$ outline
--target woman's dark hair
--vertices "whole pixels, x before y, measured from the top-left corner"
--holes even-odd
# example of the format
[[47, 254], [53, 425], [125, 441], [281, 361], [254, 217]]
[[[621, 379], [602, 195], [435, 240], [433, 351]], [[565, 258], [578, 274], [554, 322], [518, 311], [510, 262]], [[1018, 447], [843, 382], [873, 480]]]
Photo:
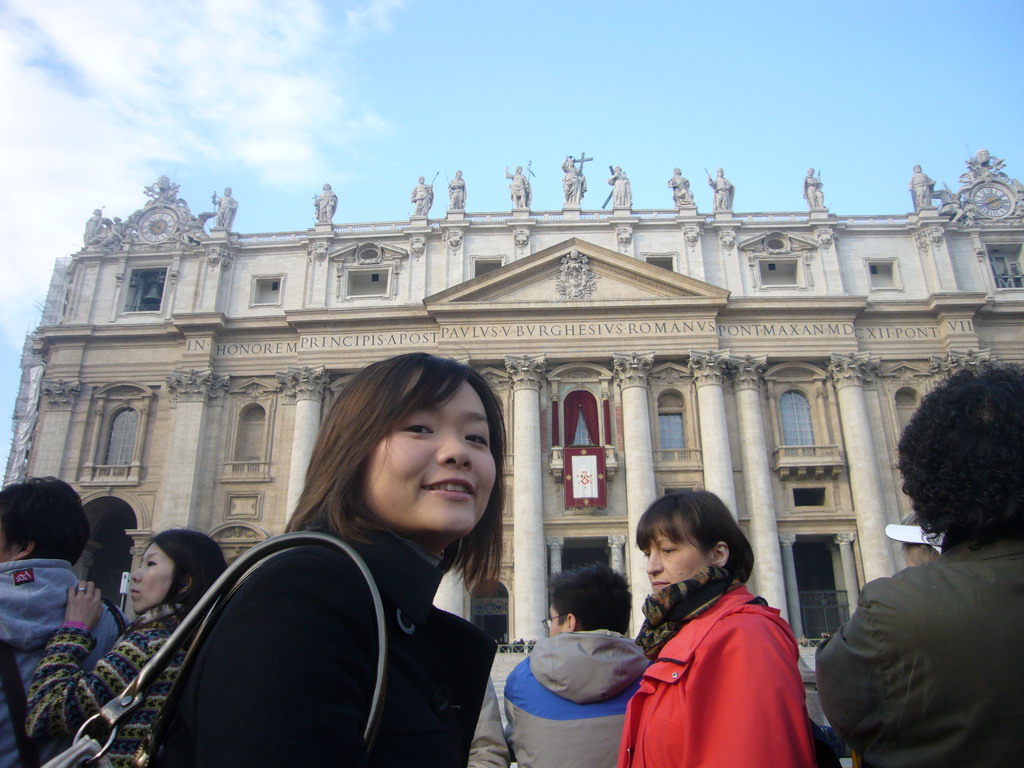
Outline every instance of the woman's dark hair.
[[1002, 538], [1024, 538], [1024, 370], [1015, 365], [994, 365], [959, 371], [925, 397], [903, 432], [899, 445], [898, 467], [903, 477], [903, 490], [908, 496], [923, 531], [943, 536], [944, 550], [964, 540], [980, 544]]
[[504, 469], [505, 435], [500, 403], [483, 377], [471, 368], [455, 361], [422, 353], [411, 353], [371, 364], [355, 375], [332, 406], [320, 430], [307, 470], [305, 484], [287, 531], [324, 529], [345, 540], [366, 541], [368, 534], [389, 528], [376, 518], [366, 502], [364, 486], [365, 469], [376, 446], [392, 432], [399, 421], [414, 411], [436, 408], [448, 401], [464, 383], [468, 383], [481, 399], [489, 427], [489, 448], [495, 464], [495, 482], [482, 518], [471, 532], [445, 549], [441, 564], [442, 570], [456, 569], [470, 585], [496, 579], [500, 565], [502, 528], [501, 513], [504, 497]]
[[208, 534], [188, 529], [170, 529], [154, 535], [148, 545], [158, 547], [170, 558], [174, 565], [171, 587], [161, 604], [181, 606], [172, 614], [180, 620], [191, 610], [227, 567], [225, 559], [219, 546]]
[[652, 542], [661, 535], [676, 543], [688, 542], [707, 554], [720, 541], [727, 545], [730, 554], [724, 568], [734, 578], [744, 583], [749, 579], [754, 563], [752, 547], [733, 516], [718, 496], [710, 492], [685, 490], [659, 498], [644, 512], [637, 526], [636, 544], [641, 551], [648, 551]]

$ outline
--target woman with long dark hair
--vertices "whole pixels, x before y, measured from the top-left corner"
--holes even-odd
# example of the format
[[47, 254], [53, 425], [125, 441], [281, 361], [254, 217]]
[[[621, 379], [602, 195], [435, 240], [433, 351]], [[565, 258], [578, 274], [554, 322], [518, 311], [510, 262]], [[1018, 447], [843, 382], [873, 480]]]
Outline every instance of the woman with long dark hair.
[[[73, 735], [84, 722], [125, 689], [227, 566], [219, 546], [207, 534], [187, 529], [171, 529], [153, 536], [132, 578], [130, 598], [137, 617], [90, 673], [81, 667], [97, 642], [92, 634], [103, 609], [100, 592], [91, 581], [69, 589], [64, 625], [51, 635], [28, 693], [27, 732], [35, 738], [55, 738]], [[177, 654], [160, 678], [148, 689], [143, 702], [123, 725], [106, 756], [116, 768], [128, 768], [149, 730], [150, 723], [162, 705], [184, 658], [184, 652]]]
[[375, 363], [362, 370], [345, 386], [325, 419], [309, 462], [304, 489], [287, 530], [324, 532], [350, 543], [367, 564], [383, 599], [388, 644], [386, 695], [378, 735], [372, 750], [363, 741], [374, 684], [378, 653], [370, 592], [355, 564], [339, 552], [316, 546], [297, 547], [274, 557], [248, 580], [222, 614], [198, 655], [168, 733], [159, 765], [195, 768], [307, 766], [465, 766], [496, 644], [466, 621], [431, 606], [443, 573], [454, 570], [469, 584], [496, 578], [500, 559], [504, 433], [499, 404], [483, 377], [463, 364], [425, 354], [410, 354]]
[[803, 684], [798, 669], [798, 649], [791, 630], [778, 611], [752, 595], [744, 586], [755, 562], [751, 546], [730, 511], [715, 494], [705, 491], [685, 491], [657, 499], [639, 519], [635, 542], [648, 559], [647, 572], [652, 590], [643, 607], [645, 620], [636, 642], [652, 662], [644, 673], [641, 687], [628, 704], [618, 768], [745, 768], [749, 766], [808, 768], [816, 764]]

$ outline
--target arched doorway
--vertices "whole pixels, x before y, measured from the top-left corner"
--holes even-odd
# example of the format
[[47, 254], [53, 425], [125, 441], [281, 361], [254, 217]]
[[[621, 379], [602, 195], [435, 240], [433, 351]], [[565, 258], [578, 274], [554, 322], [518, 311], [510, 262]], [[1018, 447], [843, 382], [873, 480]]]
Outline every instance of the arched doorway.
[[120, 585], [122, 572], [131, 571], [133, 540], [125, 531], [138, 528], [137, 518], [131, 506], [123, 500], [113, 497], [101, 497], [88, 502], [83, 506], [91, 527], [90, 538], [79, 564], [85, 578], [95, 582], [103, 596], [120, 605]]
[[500, 582], [496, 581], [477, 587], [471, 595], [471, 622], [481, 629], [499, 644], [508, 643], [508, 624], [509, 594], [507, 588]]

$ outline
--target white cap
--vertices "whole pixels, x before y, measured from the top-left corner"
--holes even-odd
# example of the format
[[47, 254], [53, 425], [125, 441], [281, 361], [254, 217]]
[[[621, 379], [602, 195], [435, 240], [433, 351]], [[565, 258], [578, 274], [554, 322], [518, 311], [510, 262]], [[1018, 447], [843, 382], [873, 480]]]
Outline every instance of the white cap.
[[937, 536], [932, 536], [924, 533], [920, 527], [915, 525], [906, 525], [888, 524], [885, 529], [885, 533], [890, 539], [901, 542], [911, 544], [924, 544], [932, 546], [937, 550], [939, 549], [935, 542], [941, 538]]

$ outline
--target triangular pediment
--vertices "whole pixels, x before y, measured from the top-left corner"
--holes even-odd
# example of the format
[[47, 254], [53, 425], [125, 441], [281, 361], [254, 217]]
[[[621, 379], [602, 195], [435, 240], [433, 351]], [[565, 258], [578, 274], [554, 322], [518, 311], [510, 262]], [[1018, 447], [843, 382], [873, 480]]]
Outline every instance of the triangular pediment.
[[428, 297], [423, 301], [428, 307], [485, 303], [489, 305], [558, 304], [568, 307], [598, 303], [606, 305], [664, 301], [724, 304], [729, 291], [688, 276], [650, 264], [578, 238], [572, 238], [527, 257]]

